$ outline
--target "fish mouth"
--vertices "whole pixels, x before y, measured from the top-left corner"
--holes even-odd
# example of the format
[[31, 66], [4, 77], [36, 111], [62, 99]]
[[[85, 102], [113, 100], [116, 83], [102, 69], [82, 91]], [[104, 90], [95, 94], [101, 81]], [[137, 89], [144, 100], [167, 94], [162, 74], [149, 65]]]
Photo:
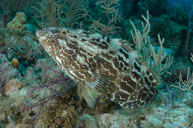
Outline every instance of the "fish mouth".
[[46, 29], [36, 29], [36, 36], [39, 38], [46, 35], [47, 32]]

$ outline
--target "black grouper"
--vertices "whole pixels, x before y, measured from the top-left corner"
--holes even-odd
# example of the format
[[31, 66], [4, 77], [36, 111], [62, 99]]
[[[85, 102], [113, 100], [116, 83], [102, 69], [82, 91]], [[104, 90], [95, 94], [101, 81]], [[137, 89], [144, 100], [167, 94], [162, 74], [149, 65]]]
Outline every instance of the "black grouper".
[[103, 95], [108, 99], [118, 104], [126, 110], [130, 110], [146, 104], [152, 102], [157, 94], [156, 88], [158, 84], [158, 79], [154, 72], [146, 66], [141, 60], [139, 55], [135, 51], [131, 49], [127, 51], [121, 44], [122, 40], [118, 39], [111, 39], [103, 36], [98, 33], [91, 33], [80, 29], [74, 30], [65, 28], [61, 28], [49, 27], [51, 28], [46, 28], [36, 31], [36, 34], [41, 44], [47, 52], [54, 60], [65, 73], [76, 82], [80, 89], [80, 93], [91, 108], [94, 107], [98, 98]]

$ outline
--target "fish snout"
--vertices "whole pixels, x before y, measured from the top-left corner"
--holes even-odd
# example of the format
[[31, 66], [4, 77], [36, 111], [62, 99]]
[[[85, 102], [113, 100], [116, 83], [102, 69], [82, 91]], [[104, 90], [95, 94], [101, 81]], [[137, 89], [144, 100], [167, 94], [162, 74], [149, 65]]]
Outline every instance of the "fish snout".
[[43, 36], [45, 36], [46, 32], [47, 33], [46, 29], [36, 29], [36, 36], [39, 38]]

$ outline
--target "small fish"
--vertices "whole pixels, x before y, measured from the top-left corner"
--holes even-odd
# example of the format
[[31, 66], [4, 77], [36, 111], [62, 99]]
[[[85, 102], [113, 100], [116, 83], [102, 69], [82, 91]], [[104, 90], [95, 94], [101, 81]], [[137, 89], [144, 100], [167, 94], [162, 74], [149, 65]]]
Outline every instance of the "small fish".
[[157, 75], [150, 69], [144, 63], [139, 55], [131, 48], [125, 48], [121, 45], [124, 41], [120, 39], [113, 39], [106, 37], [104, 37], [98, 33], [93, 33], [79, 29], [75, 30], [71, 29], [50, 27], [51, 28], [46, 28], [36, 31], [36, 34], [41, 44], [47, 52], [68, 76], [74, 80], [80, 88], [80, 93], [91, 108], [95, 106], [97, 100], [101, 95], [106, 96], [110, 100], [118, 104], [126, 110], [130, 110], [149, 103], [152, 102], [157, 94], [156, 88], [159, 83]]

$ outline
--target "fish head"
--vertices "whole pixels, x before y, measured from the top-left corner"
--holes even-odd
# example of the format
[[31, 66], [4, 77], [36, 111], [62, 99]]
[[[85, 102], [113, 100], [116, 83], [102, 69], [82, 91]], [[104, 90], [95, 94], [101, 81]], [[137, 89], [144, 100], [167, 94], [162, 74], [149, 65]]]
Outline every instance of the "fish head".
[[[70, 30], [66, 28], [48, 27], [49, 28], [45, 28], [36, 30], [36, 35], [40, 43], [46, 51], [51, 57], [56, 58], [56, 56], [62, 53], [72, 53], [75, 49], [77, 45], [77, 42], [76, 44], [75, 39], [70, 36], [69, 37]], [[66, 54], [64, 55], [68, 55], [70, 54]], [[71, 45], [72, 44], [74, 45]]]
[[59, 44], [63, 49], [70, 50], [74, 50], [81, 49], [85, 50], [89, 52], [89, 51], [93, 54], [97, 54], [102, 50], [104, 50], [108, 48], [107, 39], [103, 39], [102, 35], [98, 33], [93, 33], [79, 29], [74, 30], [72, 29], [61, 27], [60, 28], [54, 27], [50, 27], [48, 28], [44, 28], [36, 31], [36, 35], [44, 48], [48, 50], [45, 50], [49, 53], [51, 50], [47, 49], [49, 48], [54, 49], [58, 47]]
[[36, 35], [39, 41], [44, 48], [48, 47], [53, 46], [57, 47], [58, 43], [61, 43], [57, 40], [59, 39], [61, 39], [65, 40], [69, 37], [67, 37], [68, 33], [67, 29], [63, 28], [65, 29], [53, 27], [48, 27], [50, 28], [37, 29], [36, 31]]

